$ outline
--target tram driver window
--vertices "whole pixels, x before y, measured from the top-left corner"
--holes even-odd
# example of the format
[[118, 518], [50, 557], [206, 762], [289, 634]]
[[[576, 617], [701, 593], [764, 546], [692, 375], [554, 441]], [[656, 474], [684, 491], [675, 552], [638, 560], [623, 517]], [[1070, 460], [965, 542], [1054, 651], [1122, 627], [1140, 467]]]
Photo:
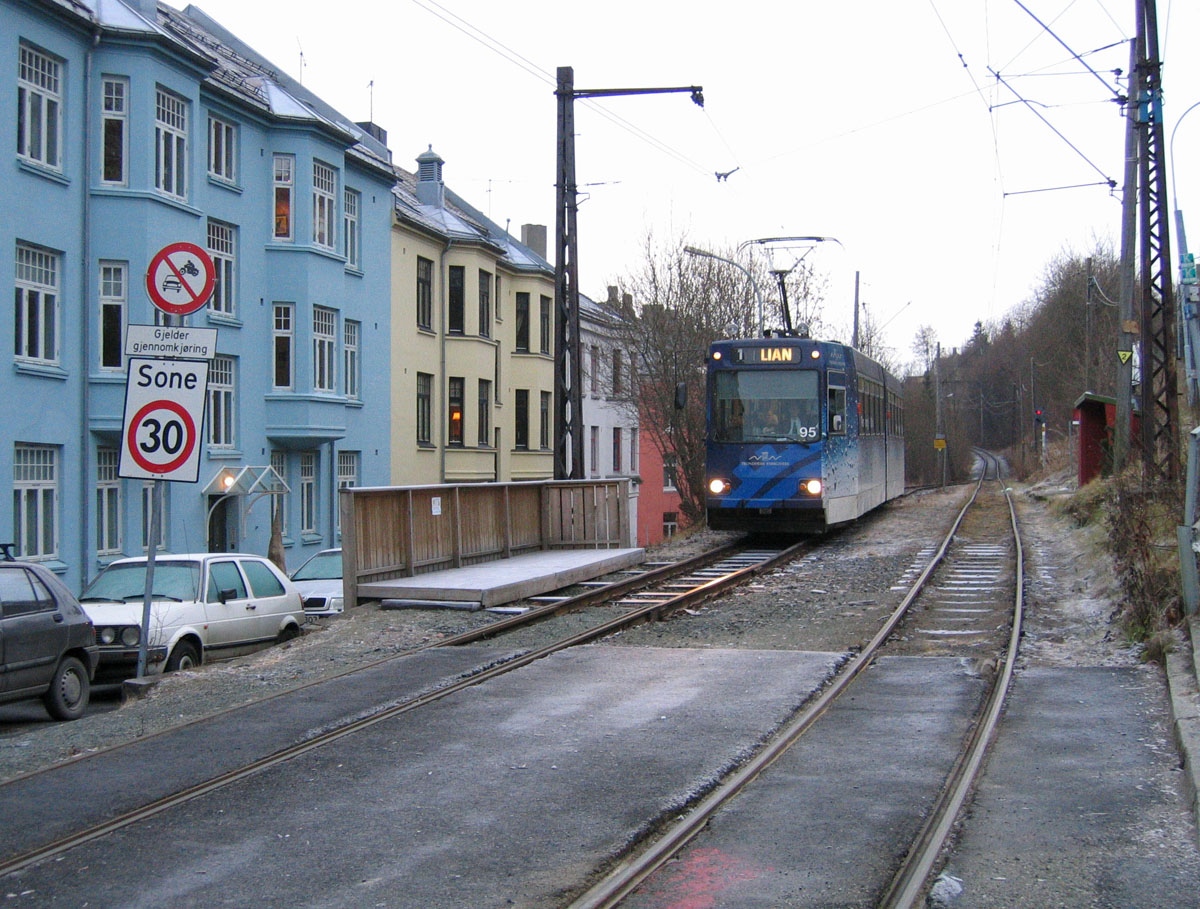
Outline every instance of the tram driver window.
[[828, 431], [830, 435], [844, 435], [846, 431], [846, 388], [831, 386], [828, 389], [828, 418], [829, 424]]

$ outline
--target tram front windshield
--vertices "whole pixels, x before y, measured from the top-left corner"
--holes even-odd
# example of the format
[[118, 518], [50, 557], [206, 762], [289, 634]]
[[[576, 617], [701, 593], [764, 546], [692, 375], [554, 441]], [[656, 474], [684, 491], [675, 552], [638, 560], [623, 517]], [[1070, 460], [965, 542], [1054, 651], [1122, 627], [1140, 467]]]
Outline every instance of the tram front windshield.
[[714, 442], [810, 442], [820, 439], [819, 374], [816, 370], [725, 370], [715, 373], [712, 436]]

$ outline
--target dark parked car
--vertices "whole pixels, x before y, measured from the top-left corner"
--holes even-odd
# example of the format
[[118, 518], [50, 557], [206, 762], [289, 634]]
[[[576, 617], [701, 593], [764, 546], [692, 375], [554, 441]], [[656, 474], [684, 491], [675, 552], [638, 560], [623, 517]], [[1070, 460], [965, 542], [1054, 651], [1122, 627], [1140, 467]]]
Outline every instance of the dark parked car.
[[98, 649], [94, 627], [74, 595], [51, 571], [39, 564], [14, 560], [11, 543], [0, 545], [0, 703], [40, 697], [51, 715], [57, 719], [68, 720], [80, 717], [89, 703], [91, 683], [98, 660]]

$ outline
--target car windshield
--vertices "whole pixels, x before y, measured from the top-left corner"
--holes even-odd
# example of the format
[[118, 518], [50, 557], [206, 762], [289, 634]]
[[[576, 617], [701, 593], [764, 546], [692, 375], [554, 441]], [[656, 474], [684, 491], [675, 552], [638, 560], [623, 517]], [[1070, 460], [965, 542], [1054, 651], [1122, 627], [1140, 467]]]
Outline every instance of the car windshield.
[[820, 438], [819, 377], [816, 370], [727, 370], [716, 373], [712, 406], [712, 438], [714, 442], [816, 441]]
[[[83, 592], [82, 601], [121, 601], [143, 598], [145, 594], [146, 562], [108, 565]], [[154, 573], [154, 597], [160, 599], [197, 600], [200, 585], [200, 563], [193, 561], [156, 561]]]
[[343, 575], [341, 552], [322, 552], [312, 558], [295, 571], [291, 578], [296, 581], [335, 579], [340, 579]]

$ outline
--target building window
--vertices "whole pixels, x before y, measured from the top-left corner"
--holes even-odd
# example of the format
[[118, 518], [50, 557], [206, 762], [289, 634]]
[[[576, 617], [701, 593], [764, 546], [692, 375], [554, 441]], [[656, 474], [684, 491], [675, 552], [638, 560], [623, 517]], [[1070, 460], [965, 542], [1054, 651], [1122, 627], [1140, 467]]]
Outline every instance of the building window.
[[418, 372], [417, 377], [416, 421], [417, 441], [419, 445], [430, 445], [432, 436], [432, 393], [433, 375]]
[[127, 306], [127, 264], [122, 262], [100, 261], [99, 301], [100, 331], [99, 337], [100, 368], [106, 370], [119, 370], [124, 368], [124, 341]]
[[465, 382], [462, 377], [450, 377], [448, 381], [448, 444], [461, 447], [464, 443], [463, 427], [464, 417], [464, 402]]
[[502, 282], [501, 275], [497, 274], [495, 277], [495, 292], [493, 298], [495, 302], [494, 308], [495, 312], [495, 317], [498, 321], [502, 319], [502, 297], [501, 290]]
[[15, 356], [20, 361], [56, 365], [59, 357], [58, 345], [59, 299], [59, 256], [55, 253], [19, 243], [16, 247], [15, 326]]
[[280, 240], [293, 240], [293, 202], [294, 180], [294, 157], [289, 155], [277, 155], [273, 156], [274, 216], [273, 238]]
[[209, 117], [208, 173], [213, 177], [227, 183], [235, 183], [237, 178], [236, 169], [236, 127], [230, 123], [215, 117]]
[[337, 314], [335, 310], [314, 306], [313, 319], [313, 387], [315, 391], [328, 392], [336, 391], [336, 363], [335, 359]]
[[590, 348], [590, 390], [593, 395], [599, 395], [600, 361], [600, 349], [598, 345], [592, 345]]
[[529, 391], [525, 389], [516, 389], [514, 396], [514, 418], [515, 422], [514, 429], [514, 443], [516, 448], [522, 450], [528, 450], [529, 446]]
[[226, 356], [216, 356], [211, 362], [208, 387], [209, 391], [208, 409], [209, 437], [209, 445], [215, 448], [232, 449], [236, 443], [235, 428], [236, 376], [234, 358]]
[[18, 157], [58, 171], [62, 169], [61, 155], [62, 107], [61, 81], [62, 65], [60, 61], [23, 44], [19, 51], [17, 147]]
[[550, 392], [542, 391], [540, 394], [540, 449], [545, 450], [550, 450], [551, 426], [551, 404], [552, 396]]
[[478, 274], [479, 288], [479, 336], [484, 337], [491, 337], [491, 290], [492, 274], [481, 269]]
[[335, 242], [335, 209], [336, 173], [333, 167], [314, 160], [313, 169], [313, 241], [316, 246], [333, 250]]
[[672, 454], [664, 455], [663, 462], [663, 487], [665, 492], [673, 492], [677, 491], [677, 462], [676, 455]]
[[209, 303], [210, 308], [213, 312], [231, 316], [235, 314], [235, 295], [236, 229], [233, 225], [210, 219], [207, 225], [207, 238], [208, 250], [213, 261], [215, 273], [214, 289]]
[[185, 199], [187, 190], [186, 176], [187, 166], [187, 105], [184, 100], [159, 88], [156, 95], [156, 132], [155, 186], [158, 190], [176, 198]]
[[434, 263], [430, 260], [422, 257], [417, 257], [416, 293], [416, 307], [418, 327], [432, 331], [433, 267]]
[[102, 121], [101, 130], [102, 152], [102, 182], [114, 185], [125, 185], [128, 179], [126, 159], [126, 151], [128, 140], [128, 82], [125, 78], [105, 77], [102, 81]]
[[515, 349], [519, 352], [530, 352], [530, 294], [526, 292], [517, 292], [516, 299]]
[[343, 327], [343, 340], [344, 382], [346, 397], [357, 401], [360, 397], [360, 346], [361, 323], [350, 320], [346, 320]]
[[600, 430], [599, 426], [590, 426], [590, 448], [589, 452], [590, 462], [590, 475], [594, 477], [599, 476], [600, 472], [599, 465], [599, 440]]
[[301, 452], [300, 459], [300, 484], [299, 493], [300, 507], [301, 533], [310, 534], [315, 534], [317, 529], [317, 475], [316, 468], [317, 458], [314, 452]]
[[273, 354], [274, 358], [273, 385], [276, 389], [292, 389], [294, 385], [294, 305], [287, 303], [274, 303], [273, 308]]
[[14, 523], [13, 534], [18, 557], [28, 559], [49, 559], [57, 556], [57, 472], [58, 450], [50, 446], [28, 445], [18, 443], [14, 447], [13, 519]]
[[664, 539], [670, 539], [678, 532], [678, 512], [663, 512], [663, 535]]
[[121, 531], [121, 483], [118, 476], [119, 452], [117, 448], [97, 448], [97, 463], [96, 514], [96, 547], [98, 555], [111, 555], [120, 553], [122, 548]]
[[480, 379], [478, 383], [478, 427], [477, 440], [479, 447], [489, 447], [491, 443], [490, 435], [491, 431], [490, 421], [491, 409], [491, 391], [492, 385], [491, 381]]
[[612, 467], [614, 476], [622, 473], [623, 467], [622, 451], [623, 447], [623, 430], [619, 427], [614, 427], [612, 431]]
[[[156, 485], [152, 482], [148, 481], [142, 484], [141, 497], [142, 527], [140, 544], [143, 552], [148, 551], [154, 504], [154, 490]], [[165, 508], [166, 500], [164, 491], [163, 500], [164, 507], [159, 516], [157, 539], [155, 547], [156, 551], [165, 549], [166, 533], [167, 522]]]
[[463, 334], [465, 330], [465, 268], [461, 266], [449, 266], [448, 273], [448, 327], [448, 332], [455, 334]]
[[[281, 533], [285, 538], [288, 534], [289, 525], [288, 514], [288, 505], [290, 493], [270, 496], [273, 504], [273, 515], [277, 517], [281, 528]], [[270, 453], [270, 466], [284, 484], [288, 486], [288, 467], [286, 450], [272, 449]]]
[[549, 354], [551, 350], [551, 336], [552, 332], [551, 311], [551, 306], [552, 302], [550, 297], [542, 295], [540, 299], [540, 349], [542, 354]]
[[357, 192], [347, 189], [344, 193], [343, 216], [344, 253], [347, 266], [356, 270], [361, 267], [360, 254], [359, 213], [361, 195]]
[[[338, 451], [337, 456], [337, 486], [338, 490], [359, 486], [359, 473], [360, 453], [356, 451]], [[337, 508], [336, 521], [337, 532], [341, 532], [341, 505], [339, 496]]]
[[623, 363], [622, 351], [617, 350], [612, 351], [612, 396], [617, 397], [623, 394], [624, 390]]
[[636, 476], [639, 472], [639, 433], [637, 428], [630, 428], [629, 437], [630, 446], [629, 469], [630, 475]]

